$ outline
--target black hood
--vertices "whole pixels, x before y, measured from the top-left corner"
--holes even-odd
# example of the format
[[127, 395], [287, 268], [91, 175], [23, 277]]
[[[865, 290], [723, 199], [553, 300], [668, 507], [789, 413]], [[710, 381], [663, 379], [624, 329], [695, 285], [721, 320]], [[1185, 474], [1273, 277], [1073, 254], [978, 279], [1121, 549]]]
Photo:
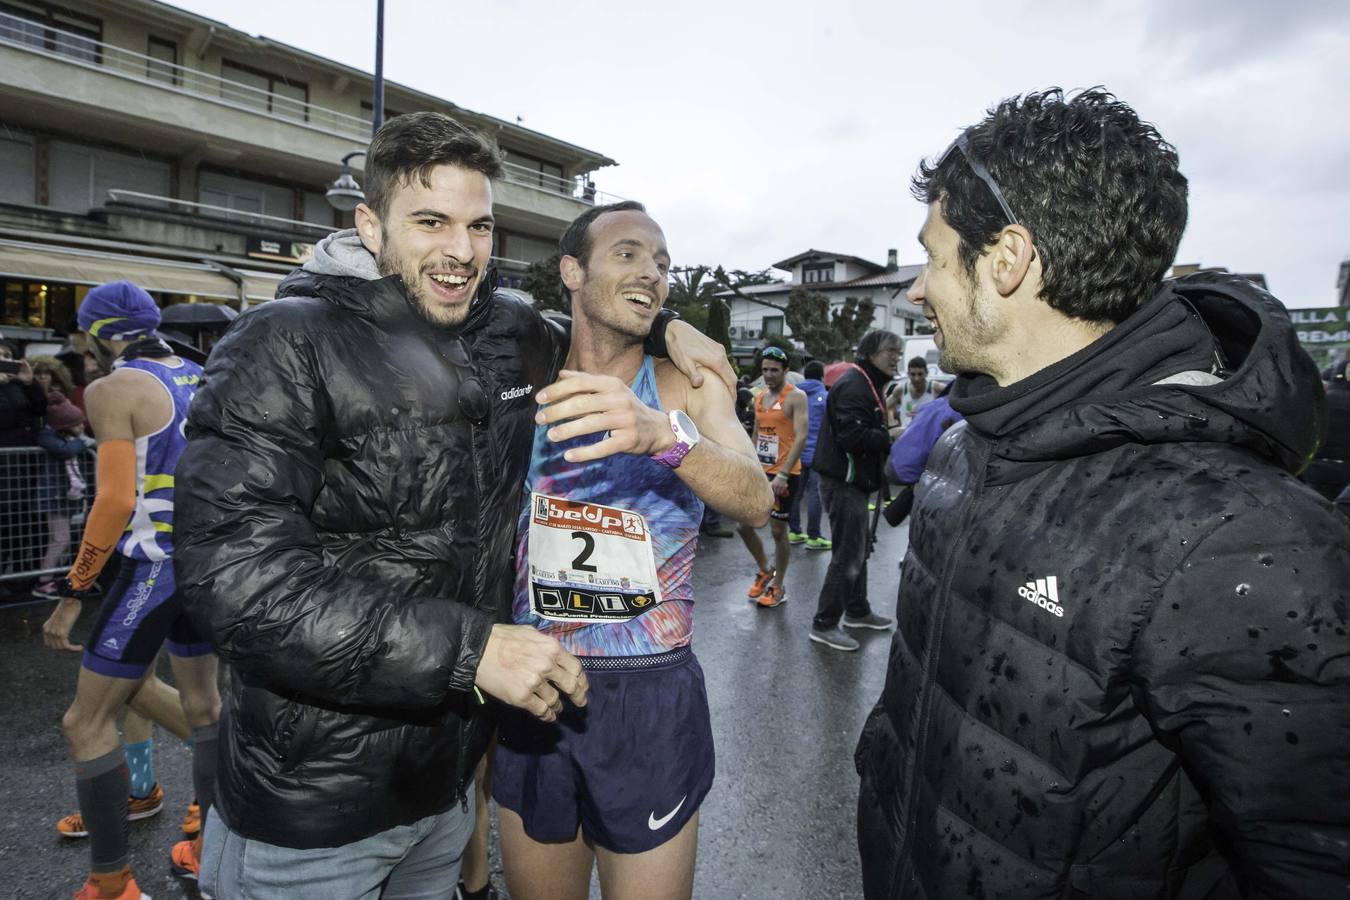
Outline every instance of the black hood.
[[[1107, 334], [1066, 359], [1002, 389], [987, 375], [960, 375], [951, 391], [952, 407], [965, 416], [971, 429], [994, 442], [994, 478], [1011, 480], [1053, 462], [1099, 452], [1127, 443], [1145, 444], [1190, 442], [1225, 443], [1245, 447], [1292, 473], [1301, 471], [1316, 451], [1326, 428], [1326, 399], [1316, 367], [1301, 347], [1284, 307], [1274, 297], [1243, 278], [1223, 273], [1199, 273], [1164, 283], [1155, 297]], [[1188, 377], [1181, 373], [1210, 373], [1218, 378]], [[1181, 383], [1157, 383], [1181, 375]]]
[[380, 277], [374, 256], [361, 243], [354, 228], [328, 235], [315, 248], [313, 258], [287, 276], [278, 286], [276, 297], [318, 297], [356, 314], [386, 326], [398, 323], [417, 323], [433, 329], [454, 332], [469, 331], [481, 324], [489, 314], [490, 302], [498, 281], [496, 267], [488, 267], [479, 285], [465, 321], [448, 329], [426, 321], [413, 306], [401, 277], [396, 275]]

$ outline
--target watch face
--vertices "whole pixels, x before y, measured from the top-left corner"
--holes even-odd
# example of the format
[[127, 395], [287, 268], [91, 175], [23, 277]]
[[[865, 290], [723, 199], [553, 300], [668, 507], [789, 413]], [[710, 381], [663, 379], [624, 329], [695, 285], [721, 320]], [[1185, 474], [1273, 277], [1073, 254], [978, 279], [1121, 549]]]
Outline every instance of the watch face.
[[676, 410], [674, 413], [675, 422], [680, 434], [678, 435], [681, 440], [692, 445], [700, 440], [700, 435], [697, 427], [691, 418], [682, 410]]

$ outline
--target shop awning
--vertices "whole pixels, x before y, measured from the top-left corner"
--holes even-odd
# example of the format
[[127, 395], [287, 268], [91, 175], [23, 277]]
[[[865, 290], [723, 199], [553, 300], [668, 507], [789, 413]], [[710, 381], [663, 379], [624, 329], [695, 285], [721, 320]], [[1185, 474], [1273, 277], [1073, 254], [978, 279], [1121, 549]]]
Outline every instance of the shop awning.
[[[209, 264], [169, 260], [69, 247], [63, 247], [0, 239], [0, 276], [37, 280], [92, 285], [118, 280], [128, 280], [149, 291], [225, 300], [237, 300], [240, 292], [235, 283]], [[281, 275], [250, 271], [243, 273], [245, 289], [251, 303], [273, 299]]]

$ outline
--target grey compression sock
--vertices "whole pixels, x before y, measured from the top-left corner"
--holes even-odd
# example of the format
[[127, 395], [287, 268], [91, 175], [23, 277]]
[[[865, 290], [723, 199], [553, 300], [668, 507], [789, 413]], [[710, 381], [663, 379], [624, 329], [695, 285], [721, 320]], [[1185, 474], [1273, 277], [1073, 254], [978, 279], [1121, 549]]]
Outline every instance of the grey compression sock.
[[116, 872], [129, 862], [127, 809], [130, 777], [123, 750], [119, 745], [115, 750], [89, 761], [75, 763], [77, 793], [80, 811], [91, 840], [91, 870], [96, 873]]
[[193, 767], [193, 783], [204, 826], [208, 808], [213, 805], [217, 770], [218, 722], [210, 725], [194, 728], [192, 732]]

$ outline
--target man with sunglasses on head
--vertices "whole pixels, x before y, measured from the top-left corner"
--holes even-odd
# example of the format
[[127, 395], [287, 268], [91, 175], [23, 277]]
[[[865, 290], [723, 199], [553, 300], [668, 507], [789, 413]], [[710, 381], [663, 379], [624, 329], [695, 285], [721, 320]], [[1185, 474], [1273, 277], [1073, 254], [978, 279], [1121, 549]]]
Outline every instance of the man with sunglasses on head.
[[1318, 376], [1279, 301], [1239, 276], [1207, 273], [1165, 281], [1187, 219], [1187, 186], [1174, 148], [1128, 106], [1100, 88], [1068, 96], [1054, 89], [1002, 101], [934, 164], [922, 164], [912, 186], [929, 211], [918, 239], [929, 257], [908, 296], [934, 325], [942, 369], [959, 373], [949, 402], [966, 419], [941, 437], [918, 486], [886, 684], [854, 754], [861, 780], [858, 829], [867, 898], [1344, 897], [1350, 880], [1350, 773], [1345, 763], [1350, 721], [1350, 526], [1295, 477], [1320, 442], [1325, 403]]
[[788, 355], [777, 346], [767, 346], [760, 352], [760, 368], [765, 388], [754, 398], [754, 424], [751, 436], [758, 460], [771, 486], [774, 498], [770, 519], [771, 533], [774, 545], [774, 563], [770, 565], [755, 523], [741, 521], [738, 532], [759, 570], [746, 594], [762, 608], [776, 608], [787, 600], [784, 580], [790, 559], [790, 544], [788, 530], [790, 513], [801, 475], [801, 456], [807, 441], [809, 430], [808, 400], [805, 394], [788, 381]]
[[[532, 627], [508, 625], [511, 550], [534, 426], [534, 391], [554, 379], [568, 350], [565, 334], [528, 305], [496, 293], [490, 262], [493, 230], [492, 181], [503, 173], [499, 149], [441, 113], [419, 113], [391, 119], [375, 136], [366, 159], [366, 200], [355, 212], [356, 228], [323, 239], [311, 260], [281, 283], [277, 299], [241, 316], [213, 351], [188, 424], [189, 445], [178, 470], [177, 560], [187, 604], [229, 663], [216, 802], [206, 823], [201, 870], [203, 892], [223, 897], [444, 897], [454, 886], [474, 817], [467, 793], [493, 727], [483, 708], [485, 693], [549, 722], [570, 702], [584, 705], [588, 679], [574, 655]], [[721, 346], [698, 337], [704, 366], [725, 365]]]
[[536, 395], [541, 405], [519, 527], [514, 621], [556, 639], [580, 660], [590, 687], [585, 708], [569, 707], [551, 724], [510, 709], [503, 717], [492, 785], [500, 810], [503, 865], [514, 900], [586, 900], [594, 864], [605, 900], [674, 900], [691, 896], [700, 807], [714, 777], [714, 750], [702, 670], [692, 651], [694, 596], [691, 571], [705, 502], [735, 520], [764, 523], [773, 499], [734, 411], [733, 395], [714, 378], [697, 388], [675, 367], [644, 352], [642, 340], [667, 296], [670, 258], [663, 232], [639, 203], [630, 201], [591, 209], [572, 223], [560, 242], [560, 275], [571, 298], [573, 342], [562, 377]]

